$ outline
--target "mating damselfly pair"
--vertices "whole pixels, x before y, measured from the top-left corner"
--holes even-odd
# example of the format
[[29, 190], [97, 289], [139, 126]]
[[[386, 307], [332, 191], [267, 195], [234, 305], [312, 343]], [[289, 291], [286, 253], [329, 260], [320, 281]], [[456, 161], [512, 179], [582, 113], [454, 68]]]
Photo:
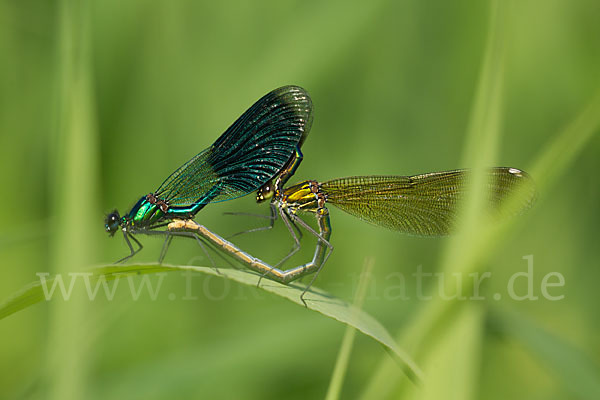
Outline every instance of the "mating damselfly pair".
[[[313, 108], [311, 98], [305, 90], [297, 86], [284, 86], [269, 93], [260, 99], [230, 126], [213, 145], [195, 156], [171, 174], [157, 190], [141, 197], [131, 210], [121, 217], [116, 210], [106, 217], [105, 229], [112, 236], [120, 229], [131, 253], [118, 262], [126, 261], [143, 248], [135, 234], [162, 235], [166, 238], [158, 262], [163, 261], [172, 238], [178, 236], [194, 238], [202, 245], [206, 242], [219, 248], [261, 275], [283, 283], [287, 283], [311, 273], [319, 272], [333, 250], [328, 204], [332, 204], [346, 212], [371, 223], [404, 233], [421, 236], [440, 236], [452, 233], [461, 201], [465, 198], [471, 172], [467, 170], [457, 170], [410, 176], [356, 176], [321, 182], [311, 179], [285, 188], [286, 183], [295, 172], [303, 158], [301, 147], [311, 128]], [[293, 250], [278, 263], [272, 266], [252, 256], [193, 220], [196, 214], [208, 204], [237, 198], [256, 191], [258, 202], [270, 201], [272, 222], [279, 216], [287, 227], [295, 243]], [[494, 167], [486, 172], [486, 187], [490, 210], [500, 210], [504, 201], [515, 194], [519, 194], [514, 212], [519, 212], [531, 206], [535, 196], [533, 181], [525, 171], [509, 167]], [[287, 269], [283, 269], [284, 262], [300, 248], [300, 241], [297, 232], [301, 228], [315, 236], [317, 243], [311, 262]], [[316, 230], [298, 215], [315, 214], [317, 225]]]

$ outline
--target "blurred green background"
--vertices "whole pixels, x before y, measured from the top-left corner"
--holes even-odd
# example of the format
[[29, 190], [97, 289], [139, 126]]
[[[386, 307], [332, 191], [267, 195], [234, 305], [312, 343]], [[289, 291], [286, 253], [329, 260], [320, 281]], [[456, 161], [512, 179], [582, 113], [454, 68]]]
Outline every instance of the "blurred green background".
[[[2, 270], [0, 301], [36, 278], [38, 272], [62, 273], [113, 262], [129, 252], [121, 237], [110, 239], [103, 231], [103, 216], [117, 207], [123, 213], [141, 196], [155, 189], [175, 168], [212, 143], [250, 104], [273, 88], [294, 83], [310, 91], [315, 108], [313, 128], [303, 148], [305, 159], [292, 181], [372, 174], [407, 175], [465, 167], [468, 138], [494, 4], [486, 1], [277, 1], [241, 2], [109, 0], [81, 1], [1, 0], [0, 5], [0, 168], [2, 176], [0, 239]], [[361, 335], [357, 337], [342, 390], [342, 398], [438, 398], [533, 399], [598, 398], [600, 356], [598, 294], [600, 251], [598, 247], [600, 142], [597, 134], [598, 102], [591, 103], [600, 86], [600, 4], [597, 0], [500, 1], [503, 17], [497, 31], [504, 47], [499, 128], [494, 155], [483, 163], [522, 168], [542, 182], [538, 203], [477, 260], [476, 269], [493, 273], [482, 290], [485, 301], [465, 301], [432, 323], [431, 301], [418, 301], [414, 271], [439, 272], [450, 239], [408, 237], [369, 225], [332, 208], [334, 252], [315, 285], [351, 302], [365, 257], [374, 257], [375, 266], [364, 308], [387, 327], [430, 377], [419, 390], [406, 381], [379, 344]], [[166, 275], [156, 300], [145, 294], [134, 301], [126, 287], [119, 287], [113, 300], [43, 303], [0, 321], [0, 398], [117, 398], [142, 399], [191, 398], [324, 398], [345, 326], [256, 288], [202, 275], [193, 279], [191, 289], [179, 274]], [[207, 207], [195, 219], [223, 236], [264, 224], [260, 219], [222, 215], [226, 212], [268, 213], [268, 206], [255, 204], [252, 196]], [[236, 243], [257, 257], [274, 263], [289, 251], [292, 241], [280, 222], [274, 230], [236, 237]], [[511, 275], [527, 270], [526, 255], [534, 255], [533, 287], [538, 301], [518, 301], [505, 295]], [[165, 261], [175, 264], [210, 265], [195, 243], [179, 240], [173, 243]], [[548, 272], [561, 272], [566, 284], [548, 291], [565, 298], [554, 302], [543, 298], [539, 286]], [[149, 237], [139, 237], [145, 247], [135, 262], [156, 262], [162, 241]], [[561, 145], [570, 156], [559, 159], [547, 180], [536, 166], [542, 154], [561, 155]], [[301, 262], [312, 255], [313, 241], [305, 235], [303, 250], [291, 262]], [[587, 109], [592, 121], [570, 131], [563, 130]], [[515, 289], [521, 294], [528, 289], [522, 278]], [[431, 278], [426, 284], [435, 295], [437, 282]], [[406, 300], [398, 289], [403, 275]], [[493, 293], [503, 293], [502, 301], [492, 300]], [[187, 289], [198, 299], [185, 299]]]

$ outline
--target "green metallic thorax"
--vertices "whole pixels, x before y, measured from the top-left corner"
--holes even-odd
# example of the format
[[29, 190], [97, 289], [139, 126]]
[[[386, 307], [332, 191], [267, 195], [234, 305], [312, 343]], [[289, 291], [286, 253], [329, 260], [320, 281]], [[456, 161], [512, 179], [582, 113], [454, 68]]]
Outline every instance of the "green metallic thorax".
[[148, 201], [146, 196], [143, 196], [125, 217], [123, 217], [127, 226], [131, 227], [140, 228], [149, 227], [156, 224], [162, 220], [165, 214], [159, 207], [157, 204], [152, 204]]

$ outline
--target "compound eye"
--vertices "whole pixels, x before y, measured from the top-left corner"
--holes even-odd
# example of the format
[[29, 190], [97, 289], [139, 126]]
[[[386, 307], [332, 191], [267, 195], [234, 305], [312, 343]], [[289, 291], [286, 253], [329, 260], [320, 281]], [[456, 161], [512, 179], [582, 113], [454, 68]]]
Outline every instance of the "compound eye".
[[105, 222], [105, 231], [108, 233], [112, 236], [119, 228], [120, 217], [118, 212], [116, 211], [115, 211], [108, 215], [107, 216]]
[[270, 182], [261, 187], [257, 192], [256, 200], [258, 204], [259, 203], [263, 202], [272, 198], [274, 194], [274, 185]]

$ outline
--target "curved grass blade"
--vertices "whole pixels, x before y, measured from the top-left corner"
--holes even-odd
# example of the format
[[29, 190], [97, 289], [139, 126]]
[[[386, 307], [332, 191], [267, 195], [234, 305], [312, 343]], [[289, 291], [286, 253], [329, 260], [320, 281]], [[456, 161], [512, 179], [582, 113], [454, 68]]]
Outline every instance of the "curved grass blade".
[[[347, 326], [338, 355], [329, 385], [325, 400], [335, 400], [341, 398], [341, 393], [344, 379], [347, 371], [356, 331], [352, 326]], [[361, 309], [367, 292], [370, 275], [374, 265], [374, 260], [371, 258], [366, 258], [361, 274], [353, 305], [358, 309]]]
[[[422, 380], [422, 372], [406, 352], [399, 347], [386, 329], [375, 319], [365, 312], [319, 289], [312, 287], [304, 296], [306, 307], [317, 312], [353, 327], [382, 344], [387, 351], [400, 365], [410, 379], [416, 381]], [[93, 283], [99, 279], [113, 280], [131, 275], [149, 274], [163, 272], [186, 271], [192, 271], [229, 279], [255, 288], [260, 277], [255, 274], [245, 271], [230, 269], [221, 269], [217, 272], [214, 268], [191, 266], [175, 266], [151, 264], [150, 265], [102, 266], [91, 269], [86, 272], [93, 273], [89, 280]], [[0, 320], [19, 311], [44, 300], [44, 290], [39, 280], [28, 285], [16, 293], [0, 305]], [[263, 280], [260, 285], [261, 289], [287, 299], [303, 307], [305, 306], [299, 298], [306, 287], [298, 284], [285, 285], [274, 281]], [[46, 284], [51, 285], [54, 278], [47, 278]]]

